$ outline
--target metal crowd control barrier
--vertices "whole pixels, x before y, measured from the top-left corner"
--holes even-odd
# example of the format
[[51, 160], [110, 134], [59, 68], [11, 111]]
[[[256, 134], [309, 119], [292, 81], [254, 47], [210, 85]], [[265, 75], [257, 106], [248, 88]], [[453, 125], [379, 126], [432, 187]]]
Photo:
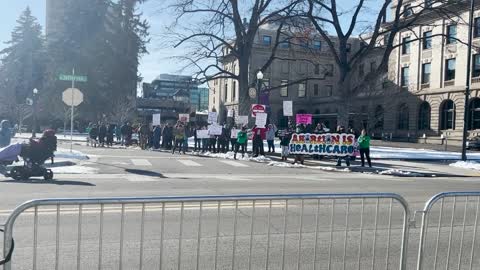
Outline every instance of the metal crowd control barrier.
[[422, 218], [417, 266], [417, 270], [454, 269], [480, 269], [480, 258], [478, 255], [478, 245], [477, 234], [479, 214], [480, 198], [480, 192], [449, 192], [438, 194], [431, 198], [425, 205], [424, 210], [416, 213], [421, 213]]
[[4, 270], [19, 269], [235, 269], [406, 269], [409, 209], [405, 200], [397, 194], [383, 193], [379, 194], [307, 194], [173, 197], [76, 199], [51, 199], [30, 201], [16, 208], [5, 224], [4, 254], [9, 252], [12, 239], [15, 238], [15, 250], [11, 261], [4, 266]]

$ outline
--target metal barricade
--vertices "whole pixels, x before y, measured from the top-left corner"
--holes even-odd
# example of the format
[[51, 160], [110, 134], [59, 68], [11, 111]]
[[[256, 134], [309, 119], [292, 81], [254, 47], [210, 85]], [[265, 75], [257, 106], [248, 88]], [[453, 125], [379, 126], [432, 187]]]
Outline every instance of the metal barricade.
[[306, 194], [272, 195], [206, 196], [177, 197], [125, 198], [73, 199], [51, 199], [30, 201], [16, 208], [5, 223], [4, 254], [8, 252], [15, 237], [15, 250], [11, 261], [5, 265], [5, 270], [16, 269], [230, 269], [398, 269], [406, 270], [406, 251], [408, 235], [409, 209], [405, 200], [397, 194], [385, 193], [375, 194]]
[[422, 216], [419, 250], [417, 264], [417, 270], [454, 269], [480, 269], [480, 258], [478, 255], [478, 244], [477, 235], [480, 200], [480, 192], [448, 192], [438, 194], [431, 198], [425, 205], [423, 211], [418, 211]]

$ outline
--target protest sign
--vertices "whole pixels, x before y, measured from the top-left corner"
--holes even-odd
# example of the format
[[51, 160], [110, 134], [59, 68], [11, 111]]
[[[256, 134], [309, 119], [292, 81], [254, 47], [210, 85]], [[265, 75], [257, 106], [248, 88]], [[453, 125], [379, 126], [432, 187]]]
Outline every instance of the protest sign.
[[233, 139], [237, 139], [239, 130], [235, 129], [233, 129], [231, 130], [231, 134], [230, 138]]
[[217, 123], [217, 116], [218, 116], [217, 112], [209, 112], [208, 114], [208, 118], [207, 122], [210, 124]]
[[222, 131], [223, 127], [219, 125], [213, 124], [211, 125], [209, 125], [208, 128], [209, 135], [222, 135]]
[[152, 125], [155, 126], [161, 125], [161, 115], [159, 114], [153, 114]]
[[227, 115], [227, 117], [234, 117], [234, 112], [236, 111], [232, 110], [228, 110]]
[[291, 101], [283, 101], [283, 115], [286, 116], [293, 116], [293, 102]]
[[197, 139], [206, 139], [210, 138], [209, 131], [207, 130], [197, 130]]
[[188, 123], [190, 120], [190, 115], [188, 114], [179, 114], [179, 120], [184, 123]]
[[296, 117], [296, 124], [312, 124], [312, 115], [310, 114], [297, 114]]
[[331, 156], [350, 156], [354, 155], [355, 149], [355, 138], [354, 134], [348, 134], [344, 133], [340, 134], [336, 133], [316, 134], [300, 134], [294, 133], [289, 145], [290, 154], [322, 155]]
[[248, 120], [249, 122], [248, 116], [238, 116], [234, 119], [237, 121], [235, 121], [237, 125], [248, 125]]
[[252, 117], [257, 117], [255, 116], [259, 113], [265, 113], [266, 111], [266, 105], [260, 104], [252, 104], [251, 109], [251, 113]]
[[265, 113], [256, 113], [256, 124], [254, 124], [258, 127], [260, 127], [262, 128], [266, 126], [267, 120], [267, 114]]

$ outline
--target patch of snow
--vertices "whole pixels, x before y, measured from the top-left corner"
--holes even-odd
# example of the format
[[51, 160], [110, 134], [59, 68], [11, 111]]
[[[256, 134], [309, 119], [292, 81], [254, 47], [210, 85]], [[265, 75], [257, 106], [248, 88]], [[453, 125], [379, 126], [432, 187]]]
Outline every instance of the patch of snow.
[[[432, 150], [424, 149], [404, 148], [382, 147], [371, 147], [371, 159], [404, 159], [427, 160], [461, 160], [461, 153], [455, 152], [448, 152]], [[480, 160], [480, 153], [467, 153], [469, 159]]]
[[468, 161], [467, 162], [463, 161], [459, 161], [454, 163], [453, 163], [448, 166], [450, 166], [458, 168], [468, 169], [473, 170], [480, 171], [480, 163], [476, 162]]
[[383, 171], [382, 171], [377, 174], [382, 175], [400, 176], [417, 177], [423, 177], [424, 175], [420, 173], [404, 171], [396, 169], [391, 169]]
[[87, 160], [89, 159], [88, 155], [76, 150], [71, 151], [68, 149], [59, 148], [55, 153], [55, 157], [57, 158], [66, 159]]
[[254, 157], [250, 158], [250, 161], [258, 162], [259, 163], [264, 163], [273, 161], [269, 158], [264, 156], [257, 156], [259, 157]]
[[308, 166], [300, 164], [294, 164], [286, 162], [271, 161], [268, 165], [269, 166], [284, 168], [306, 168], [325, 171], [345, 172], [350, 172], [352, 171], [348, 168], [339, 169], [339, 168], [324, 166]]
[[76, 165], [74, 166], [68, 166], [56, 167], [50, 169], [56, 174], [94, 174], [98, 173], [98, 169], [90, 167]]

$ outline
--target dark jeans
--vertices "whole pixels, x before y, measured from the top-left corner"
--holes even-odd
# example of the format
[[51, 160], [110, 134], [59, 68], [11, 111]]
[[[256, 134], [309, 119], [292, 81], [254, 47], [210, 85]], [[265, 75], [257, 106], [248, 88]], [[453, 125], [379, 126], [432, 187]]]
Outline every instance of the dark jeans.
[[372, 167], [371, 163], [370, 154], [370, 149], [368, 148], [360, 148], [360, 153], [362, 166], [365, 166], [365, 155], [369, 166], [370, 167]]
[[341, 157], [338, 157], [337, 162], [336, 166], [337, 164], [337, 166], [341, 166], [342, 160], [343, 159], [345, 159], [346, 165], [349, 166], [350, 166], [350, 156], [345, 156]]
[[239, 152], [240, 148], [241, 148], [242, 157], [244, 157], [245, 152], [246, 148], [246, 144], [236, 144], [235, 147], [235, 157], [238, 152]]
[[217, 145], [217, 149], [219, 153], [226, 153], [228, 150], [228, 142], [224, 139], [218, 139]]
[[201, 139], [195, 139], [194, 143], [195, 141], [194, 147], [194, 151], [200, 150], [201, 148]]
[[209, 139], [201, 139], [202, 143], [202, 152], [206, 152], [208, 149], [209, 143]]
[[176, 153], [175, 152], [178, 147], [179, 150], [179, 154], [182, 150], [184, 140], [183, 138], [179, 138], [178, 140], [176, 137], [175, 141], [174, 148], [173, 146], [172, 153]]
[[275, 153], [275, 151], [274, 140], [267, 140], [268, 148], [268, 152], [272, 152]]
[[[231, 146], [231, 151], [235, 151], [236, 149], [237, 139], [232, 139], [230, 140]], [[227, 150], [228, 152], [228, 149]]]
[[218, 141], [214, 138], [210, 138], [209, 140], [209, 144], [208, 149], [211, 153], [215, 153], [217, 152], [216, 149], [216, 141]]
[[253, 153], [254, 157], [261, 155], [265, 155], [264, 148], [263, 140], [261, 139], [256, 138], [253, 143]]

